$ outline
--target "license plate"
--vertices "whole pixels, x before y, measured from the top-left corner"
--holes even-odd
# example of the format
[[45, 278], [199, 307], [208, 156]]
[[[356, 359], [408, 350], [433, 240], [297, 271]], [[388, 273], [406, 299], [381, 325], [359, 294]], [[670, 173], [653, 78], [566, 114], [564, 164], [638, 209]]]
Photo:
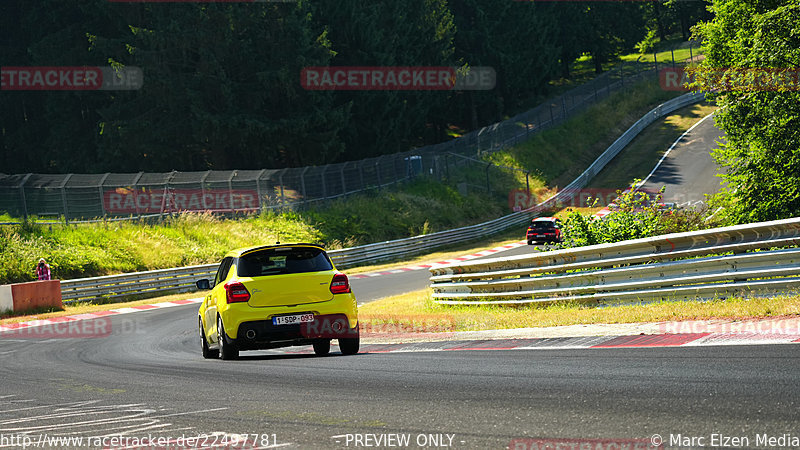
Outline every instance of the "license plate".
[[273, 325], [289, 325], [294, 324], [314, 322], [314, 314], [299, 314], [297, 315], [279, 316], [273, 317]]

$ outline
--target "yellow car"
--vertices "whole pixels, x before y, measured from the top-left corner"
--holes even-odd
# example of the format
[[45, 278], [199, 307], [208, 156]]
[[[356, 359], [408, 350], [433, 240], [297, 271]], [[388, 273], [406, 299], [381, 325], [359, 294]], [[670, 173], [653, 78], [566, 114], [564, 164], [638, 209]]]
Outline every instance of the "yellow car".
[[329, 354], [332, 339], [338, 339], [340, 351], [346, 355], [358, 353], [359, 347], [359, 333], [356, 298], [351, 290], [347, 276], [337, 270], [323, 248], [313, 244], [297, 243], [255, 247], [236, 250], [228, 253], [220, 263], [214, 282], [204, 279], [196, 282], [197, 289], [209, 291], [199, 309], [199, 327], [203, 357], [208, 358], [237, 359], [240, 350], [266, 349], [300, 345], [312, 345], [317, 356]]

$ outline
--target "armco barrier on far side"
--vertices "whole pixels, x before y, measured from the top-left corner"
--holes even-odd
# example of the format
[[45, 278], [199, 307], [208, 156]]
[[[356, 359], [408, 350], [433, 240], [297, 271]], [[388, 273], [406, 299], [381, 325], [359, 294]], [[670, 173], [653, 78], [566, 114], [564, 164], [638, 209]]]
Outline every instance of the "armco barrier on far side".
[[661, 236], [509, 257], [467, 262], [430, 268], [432, 298], [439, 304], [542, 304], [566, 302], [603, 303], [725, 297], [732, 295], [770, 295], [800, 289], [800, 218], [788, 219]]

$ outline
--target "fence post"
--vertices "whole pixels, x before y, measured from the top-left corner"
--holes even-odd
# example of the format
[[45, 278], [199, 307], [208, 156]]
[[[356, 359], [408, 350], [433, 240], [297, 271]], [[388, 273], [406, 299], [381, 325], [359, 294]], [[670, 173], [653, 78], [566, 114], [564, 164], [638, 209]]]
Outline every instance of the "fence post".
[[654, 50], [654, 63], [656, 75], [658, 72], [658, 67], [657, 54]]
[[103, 187], [106, 180], [111, 174], [106, 172], [99, 182], [98, 187], [100, 198], [100, 204], [102, 215], [104, 219], [107, 217], [107, 212], [105, 208], [104, 201], [104, 194]]
[[526, 179], [526, 191], [529, 195], [530, 193], [529, 180], [529, 176], [530, 172], [529, 171], [525, 171]]
[[262, 214], [264, 210], [264, 208], [262, 198], [261, 187], [260, 182], [261, 178], [266, 171], [266, 169], [262, 169], [257, 176], [256, 181], [257, 194], [258, 198], [258, 204], [259, 210]]
[[234, 207], [234, 196], [232, 186], [232, 181], [235, 176], [236, 176], [237, 172], [235, 169], [231, 174], [228, 179], [229, 196], [230, 206], [231, 211], [235, 216], [236, 210]]
[[[165, 192], [174, 192], [171, 186], [171, 182], [177, 172], [176, 170], [171, 170], [170, 174], [165, 183]], [[174, 207], [175, 212], [181, 212], [178, 208], [177, 200], [177, 196], [173, 193], [171, 195], [173, 201]], [[163, 215], [159, 218], [163, 220]]]
[[358, 164], [359, 177], [360, 183], [360, 190], [366, 190], [366, 186], [364, 180], [363, 168], [364, 160], [360, 160]]
[[486, 170], [485, 169], [486, 175], [486, 181], [487, 189], [487, 193], [490, 193], [490, 184], [489, 169], [491, 168], [491, 164], [489, 163], [487, 163]]
[[61, 193], [62, 199], [63, 209], [65, 224], [69, 225], [69, 215], [67, 203], [66, 192], [65, 187], [67, 183], [73, 174], [71, 173], [65, 177], [60, 186]]
[[347, 192], [347, 189], [345, 177], [344, 173], [346, 167], [349, 162], [346, 162], [341, 166], [340, 171], [340, 175], [342, 186], [342, 193], [343, 197]]
[[303, 169], [300, 176], [301, 176], [301, 185], [303, 196], [303, 201], [305, 205], [308, 202], [306, 190], [305, 175], [305, 173], [309, 170], [310, 166], [307, 166], [303, 168]]
[[[202, 207], [205, 209], [209, 208], [206, 204], [206, 196], [205, 181], [210, 174], [211, 174], [211, 170], [209, 170], [201, 177], [200, 182], [202, 199]], [[162, 214], [163, 212], [163, 207], [162, 209]]]
[[382, 183], [380, 169], [380, 159], [384, 157], [382, 156], [381, 156], [376, 159], [375, 165], [376, 171], [376, 176], [378, 183], [378, 189], [382, 188]]
[[327, 192], [327, 185], [325, 177], [325, 174], [329, 166], [328, 164], [327, 164], [323, 166], [320, 176], [322, 185], [322, 196], [326, 201], [328, 197]]
[[[138, 190], [137, 187], [139, 181], [144, 174], [144, 172], [139, 172], [131, 184], [131, 186], [134, 192], [134, 196], [136, 195]], [[141, 215], [139, 211], [138, 204], [136, 201], [136, 197], [134, 197], [134, 209], [136, 214], [139, 219], [141, 219]], [[165, 192], [167, 189], [165, 185]], [[167, 197], [165, 196], [165, 202]]]
[[284, 191], [283, 174], [289, 169], [283, 169], [283, 170], [279, 172], [278, 180], [279, 182], [280, 187], [281, 205], [282, 210], [285, 206], [285, 195]]
[[394, 181], [387, 184], [395, 184], [399, 185], [401, 181], [405, 180], [408, 175], [408, 167], [405, 168], [405, 177], [398, 169], [398, 163], [402, 157], [404, 161], [406, 157], [400, 155], [407, 155], [411, 153], [404, 153], [402, 154], [396, 154], [392, 155], [392, 167], [394, 175]]
[[18, 187], [20, 191], [20, 195], [22, 203], [23, 209], [23, 220], [27, 220], [29, 214], [28, 213], [26, 198], [24, 190], [24, 186], [28, 179], [34, 174], [28, 173], [21, 181]]

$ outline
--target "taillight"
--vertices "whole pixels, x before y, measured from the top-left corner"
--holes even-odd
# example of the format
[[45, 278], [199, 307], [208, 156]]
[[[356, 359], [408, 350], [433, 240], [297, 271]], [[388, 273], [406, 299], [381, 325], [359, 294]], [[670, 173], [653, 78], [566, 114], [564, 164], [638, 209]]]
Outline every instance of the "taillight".
[[242, 283], [238, 282], [229, 282], [224, 285], [226, 291], [226, 295], [227, 303], [248, 302], [250, 298], [250, 293]]
[[349, 281], [346, 275], [341, 273], [334, 276], [330, 285], [330, 291], [334, 294], [350, 293], [351, 291], [349, 284]]

